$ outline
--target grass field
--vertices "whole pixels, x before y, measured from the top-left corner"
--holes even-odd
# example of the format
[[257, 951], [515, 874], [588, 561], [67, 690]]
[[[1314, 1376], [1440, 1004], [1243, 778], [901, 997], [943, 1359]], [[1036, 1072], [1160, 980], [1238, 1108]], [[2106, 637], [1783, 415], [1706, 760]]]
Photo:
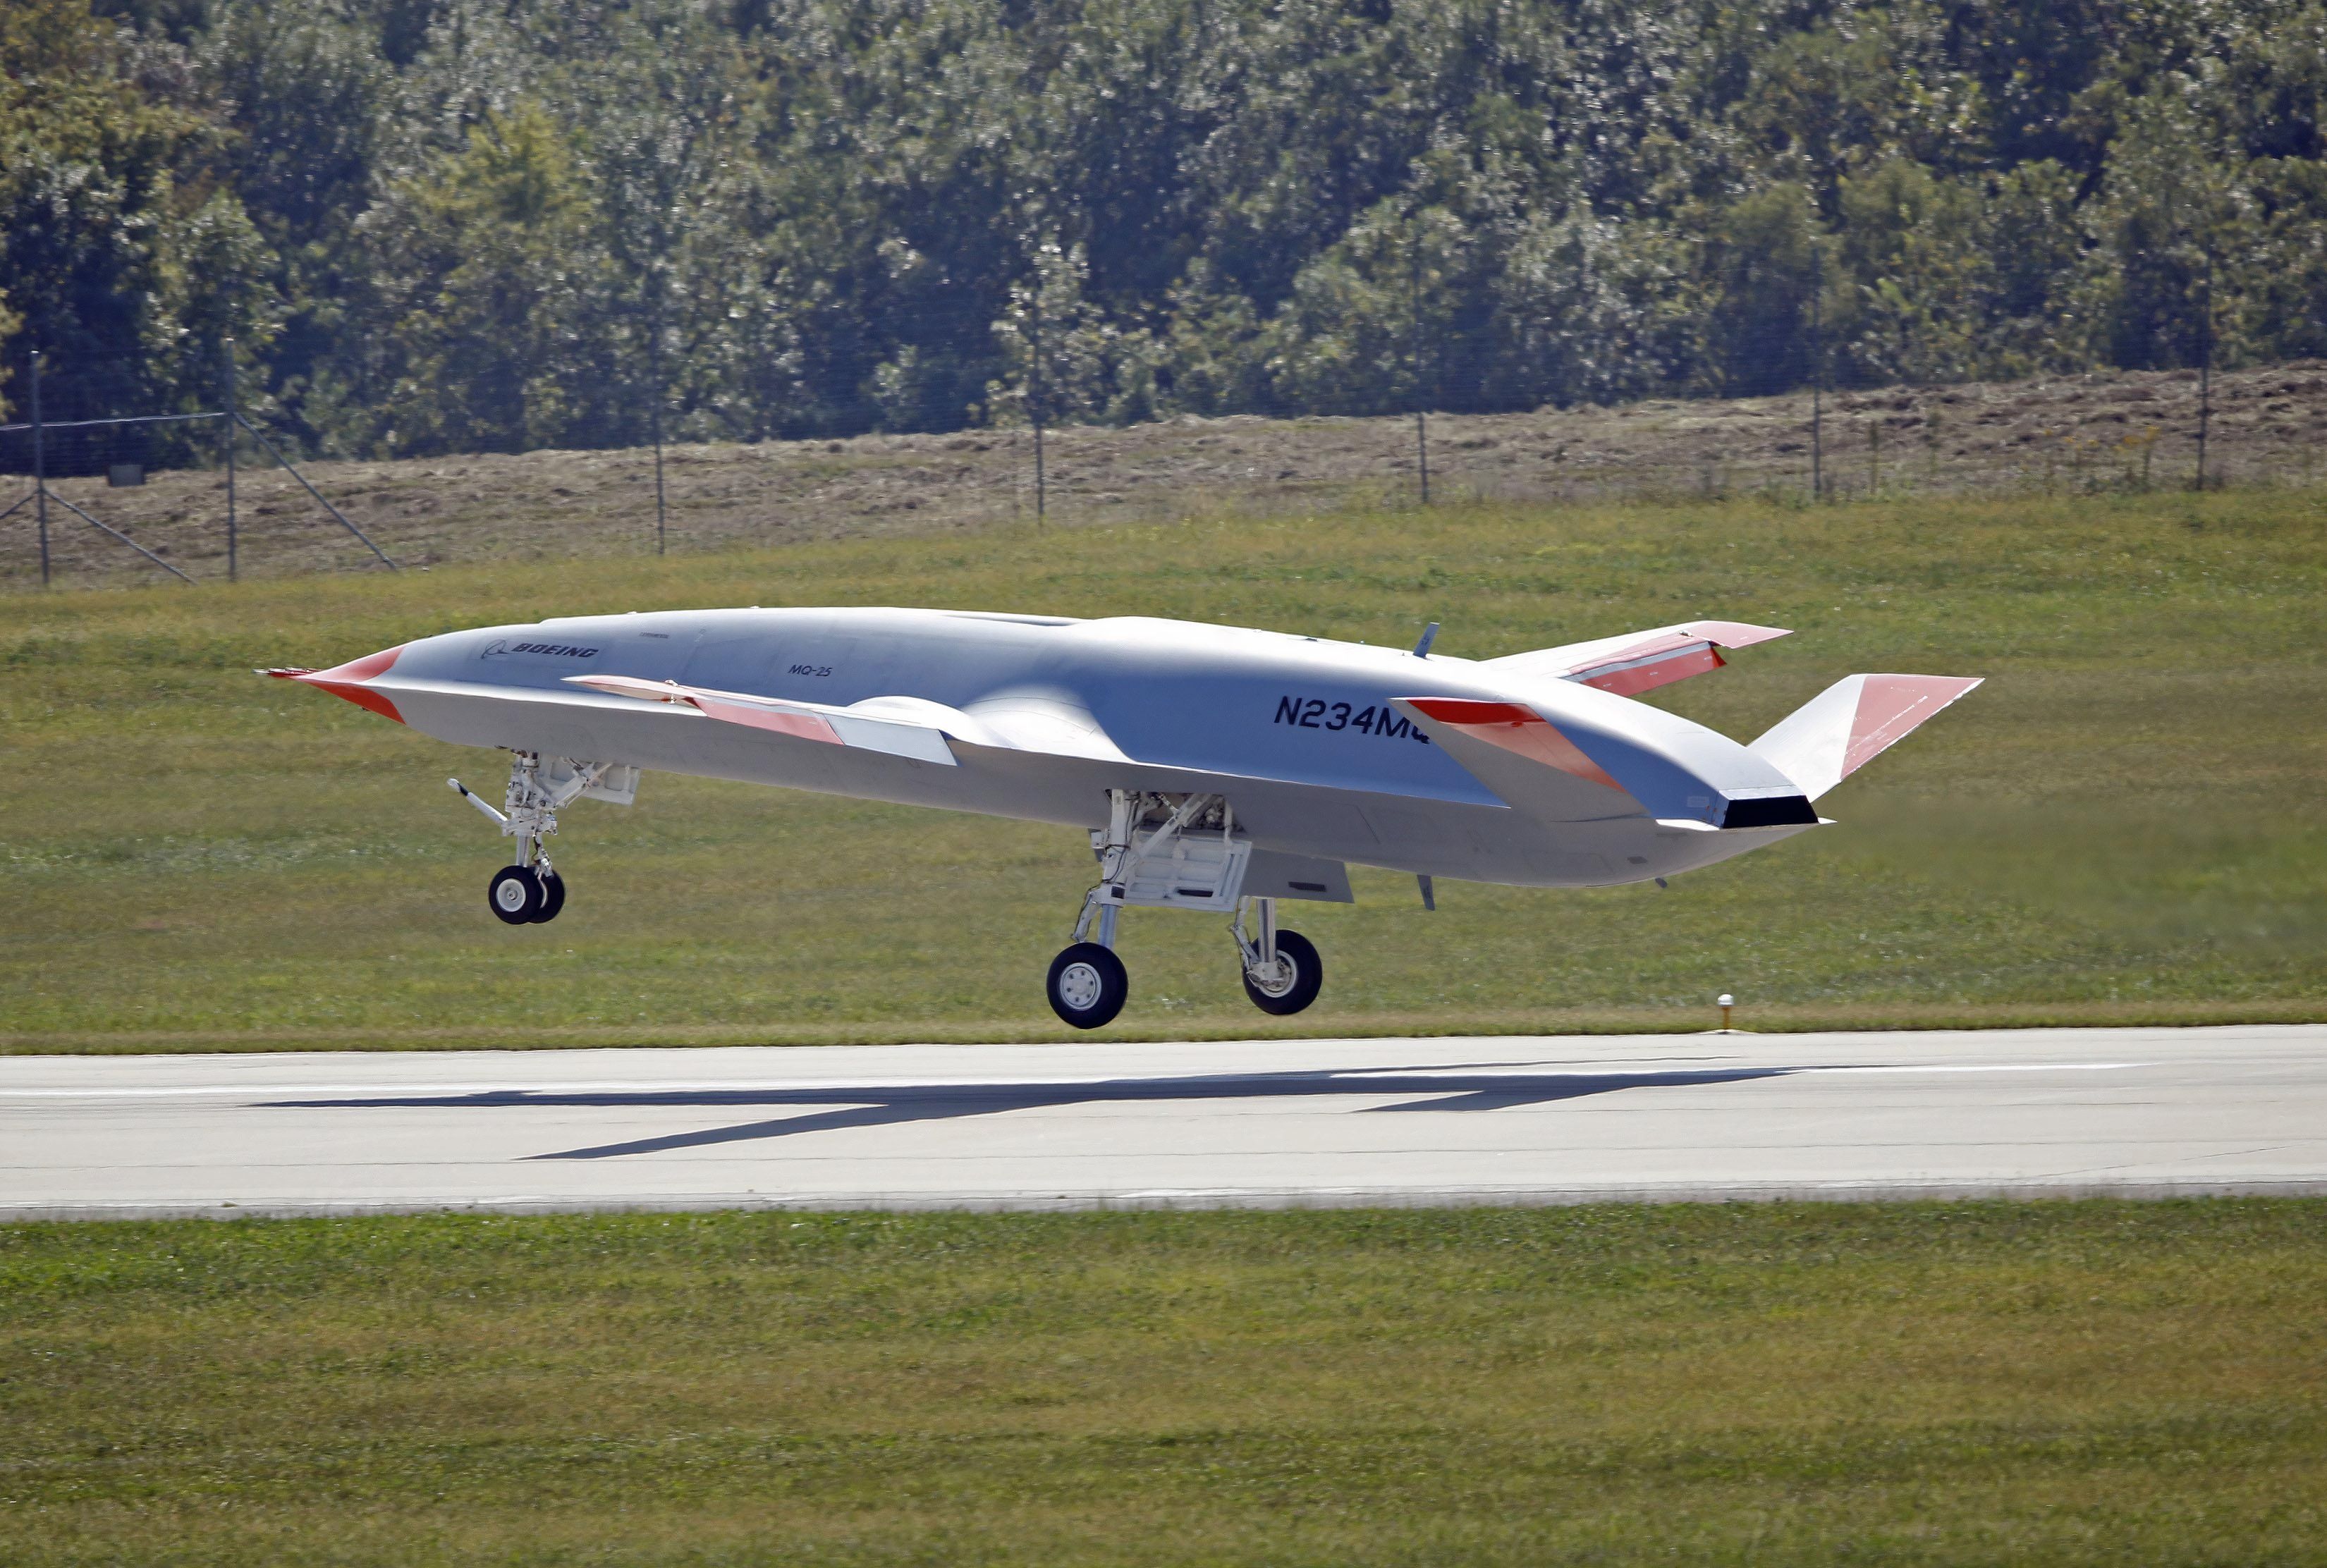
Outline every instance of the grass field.
[[[1703, 1027], [1715, 992], [1735, 991], [1751, 1026], [2321, 1017], [2327, 1009], [2327, 520], [2316, 491], [1792, 507], [1747, 502], [1587, 509], [1471, 507], [799, 545], [760, 553], [481, 565], [414, 573], [0, 598], [1, 1046], [14, 1050], [1055, 1037], [1039, 984], [1092, 873], [1073, 832], [650, 775], [636, 808], [576, 806], [558, 846], [574, 900], [555, 927], [504, 929], [482, 907], [502, 844], [442, 785], [451, 772], [499, 790], [498, 757], [444, 746], [311, 691], [252, 677], [254, 665], [325, 664], [430, 632], [556, 612], [715, 604], [888, 603], [1191, 617], [1404, 645], [1436, 618], [1442, 652], [1478, 658], [1708, 614], [1793, 626], [1799, 635], [1740, 655], [1734, 668], [1657, 694], [1677, 710], [1746, 737], [1854, 669], [1986, 675], [1989, 684], [1821, 804], [1842, 825], [1655, 889], [1563, 893], [1444, 885], [1436, 915], [1421, 912], [1410, 879], [1361, 875], [1359, 906], [1300, 910], [1327, 964], [1326, 992], [1297, 1032]], [[1133, 998], [1117, 1031], [1166, 1037], [1262, 1032], [1214, 919], [1142, 910], [1125, 921]]]
[[1476, 1563], [2315, 1563], [2327, 1559], [2327, 1208], [2307, 1201], [1015, 1217], [723, 1216], [22, 1227], [0, 1229], [0, 1556], [12, 1564], [870, 1563], [1463, 1564]]

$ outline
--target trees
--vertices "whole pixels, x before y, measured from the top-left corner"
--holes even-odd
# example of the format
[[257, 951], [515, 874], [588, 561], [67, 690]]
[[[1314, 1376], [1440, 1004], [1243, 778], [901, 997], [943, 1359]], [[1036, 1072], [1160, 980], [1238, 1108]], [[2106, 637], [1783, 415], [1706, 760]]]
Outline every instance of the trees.
[[1812, 375], [1815, 313], [1833, 376], [1856, 384], [2188, 362], [2206, 322], [2233, 356], [2327, 353], [2327, 0], [2228, 0], [2206, 8], [2115, 0], [1688, 0], [1652, 12], [1607, 0], [19, 0], [0, 11], [0, 298], [56, 354], [60, 396], [118, 405], [190, 397], [189, 367], [235, 336], [276, 433], [306, 449], [409, 453], [640, 442], [656, 421], [695, 438], [839, 434], [1023, 418], [1037, 389], [1055, 419], [1133, 420], [1177, 412], [1379, 412], [1789, 389]]
[[507, 113], [491, 112], [469, 130], [466, 147], [391, 191], [378, 213], [376, 249], [400, 266], [381, 283], [392, 378], [380, 398], [375, 440], [387, 452], [521, 451], [536, 445], [559, 444], [577, 408], [592, 396], [586, 352], [576, 330], [598, 282], [587, 246], [591, 201], [567, 135], [538, 104], [522, 99]]
[[85, 0], [22, 0], [0, 11], [0, 298], [6, 301], [0, 354], [12, 360], [34, 347], [47, 357], [44, 391], [51, 414], [66, 417], [171, 411], [215, 379], [220, 340], [231, 335], [263, 350], [276, 327], [278, 303], [267, 280], [275, 260], [252, 227], [238, 195], [220, 180], [220, 129], [199, 104], [181, 100], [183, 79], [173, 48], [160, 40], [143, 50], [89, 14]]
[[1826, 237], [1809, 193], [1800, 185], [1782, 182], [1748, 194], [1732, 204], [1715, 219], [1707, 268], [1715, 299], [1708, 325], [1709, 360], [1717, 388], [1730, 395], [1754, 397], [1807, 384], [1815, 371], [1812, 302], [1825, 284], [1822, 258]]
[[1993, 360], [1982, 331], [1993, 286], [1990, 254], [1983, 244], [1980, 191], [1966, 182], [1939, 175], [1910, 159], [1893, 158], [1841, 182], [1832, 333], [1840, 378], [1864, 384], [1945, 382], [1967, 378], [1986, 370]]

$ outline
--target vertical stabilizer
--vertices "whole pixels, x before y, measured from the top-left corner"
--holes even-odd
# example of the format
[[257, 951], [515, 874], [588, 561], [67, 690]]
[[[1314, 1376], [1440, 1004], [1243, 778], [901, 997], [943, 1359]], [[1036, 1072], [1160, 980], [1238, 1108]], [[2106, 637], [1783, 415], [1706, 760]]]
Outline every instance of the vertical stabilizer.
[[1839, 681], [1751, 743], [1747, 749], [1796, 782], [1809, 799], [1816, 800], [1864, 764], [1979, 684], [1980, 678], [1862, 673]]

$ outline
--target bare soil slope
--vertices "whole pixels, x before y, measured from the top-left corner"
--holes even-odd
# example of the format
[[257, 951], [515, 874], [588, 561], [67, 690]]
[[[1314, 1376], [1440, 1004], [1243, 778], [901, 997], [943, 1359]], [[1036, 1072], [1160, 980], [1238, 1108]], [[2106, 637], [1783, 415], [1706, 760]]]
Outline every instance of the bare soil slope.
[[[2169, 488], [2191, 482], [2200, 412], [2196, 374], [2182, 370], [1829, 396], [1819, 409], [1827, 495], [2056, 492]], [[1033, 435], [1019, 430], [668, 448], [663, 463], [669, 548], [690, 551], [846, 537], [931, 534], [1034, 518]], [[1428, 448], [1433, 495], [1573, 500], [1750, 492], [1808, 494], [1812, 481], [1812, 399], [1806, 394], [1761, 399], [1653, 402], [1511, 415], [1430, 417]], [[1162, 519], [1198, 511], [1273, 511], [1397, 500], [1418, 493], [1416, 432], [1411, 418], [1238, 418], [1052, 431], [1047, 438], [1049, 519], [1065, 525]], [[647, 552], [656, 545], [653, 453], [631, 449], [311, 464], [306, 471], [323, 493], [402, 565]], [[2216, 377], [2206, 470], [2213, 483], [2310, 483], [2327, 430], [2327, 365], [2309, 361]], [[220, 472], [157, 473], [144, 489], [110, 490], [99, 480], [58, 481], [56, 491], [201, 580], [225, 575], [225, 479]], [[377, 568], [376, 560], [278, 469], [244, 466], [238, 483], [241, 571], [259, 576]], [[159, 576], [153, 566], [60, 507], [50, 508], [52, 560], [61, 583], [126, 584]], [[0, 585], [32, 585], [40, 580], [31, 506], [0, 521]]]

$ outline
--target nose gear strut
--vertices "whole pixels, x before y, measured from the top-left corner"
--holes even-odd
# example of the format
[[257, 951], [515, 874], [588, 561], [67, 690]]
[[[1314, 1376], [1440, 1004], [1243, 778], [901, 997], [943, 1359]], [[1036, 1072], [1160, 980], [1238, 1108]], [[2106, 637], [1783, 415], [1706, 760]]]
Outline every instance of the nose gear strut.
[[551, 784], [537, 752], [515, 751], [503, 809], [497, 809], [455, 779], [447, 779], [448, 786], [517, 841], [513, 863], [495, 872], [488, 887], [488, 905], [498, 919], [513, 925], [548, 922], [562, 910], [566, 894], [563, 879], [554, 868], [545, 841], [557, 831], [556, 812], [598, 783], [615, 766], [611, 763], [571, 764], [571, 776]]

